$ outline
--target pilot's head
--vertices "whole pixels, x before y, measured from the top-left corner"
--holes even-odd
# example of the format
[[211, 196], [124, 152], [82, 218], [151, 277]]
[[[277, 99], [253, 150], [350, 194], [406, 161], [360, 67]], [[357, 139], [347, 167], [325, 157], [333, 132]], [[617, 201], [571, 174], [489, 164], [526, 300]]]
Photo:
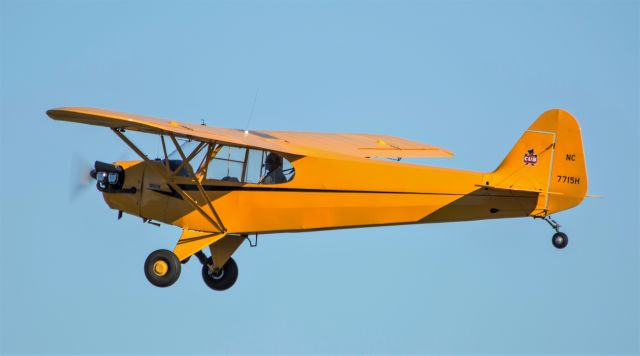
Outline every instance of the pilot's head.
[[268, 171], [272, 171], [280, 167], [282, 167], [283, 161], [283, 157], [275, 153], [269, 153], [265, 161], [265, 165]]

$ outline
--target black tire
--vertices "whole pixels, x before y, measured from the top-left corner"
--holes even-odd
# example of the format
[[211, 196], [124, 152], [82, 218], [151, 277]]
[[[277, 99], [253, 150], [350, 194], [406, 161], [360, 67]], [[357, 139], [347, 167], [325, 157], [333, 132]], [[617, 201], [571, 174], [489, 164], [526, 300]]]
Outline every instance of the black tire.
[[144, 266], [145, 275], [150, 283], [158, 287], [168, 287], [175, 283], [179, 278], [181, 270], [181, 263], [175, 254], [171, 251], [161, 249], [153, 252], [146, 259]]
[[[202, 276], [205, 283], [208, 287], [214, 290], [219, 291], [223, 291], [228, 289], [232, 287], [235, 283], [238, 277], [238, 268], [236, 262], [230, 257], [223, 267], [216, 276], [210, 273], [207, 264], [203, 264], [202, 269]], [[210, 257], [208, 260], [208, 264], [210, 264], [212, 260]]]
[[559, 232], [558, 232], [553, 235], [552, 239], [552, 243], [555, 248], [559, 249], [563, 249], [568, 245], [569, 239], [568, 241], [568, 237], [565, 233]]

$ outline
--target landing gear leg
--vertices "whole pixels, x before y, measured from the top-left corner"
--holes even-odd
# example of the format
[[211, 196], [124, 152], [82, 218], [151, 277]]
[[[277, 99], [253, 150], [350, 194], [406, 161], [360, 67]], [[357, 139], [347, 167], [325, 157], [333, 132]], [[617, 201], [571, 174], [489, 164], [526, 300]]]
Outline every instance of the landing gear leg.
[[552, 243], [555, 248], [559, 249], [563, 249], [567, 246], [569, 241], [568, 236], [564, 233], [560, 231], [560, 224], [559, 224], [549, 216], [543, 217], [537, 217], [542, 219], [548, 223], [556, 232], [552, 237]]
[[199, 251], [194, 254], [198, 259], [200, 263], [204, 265], [208, 262], [208, 258], [207, 257], [202, 251]]

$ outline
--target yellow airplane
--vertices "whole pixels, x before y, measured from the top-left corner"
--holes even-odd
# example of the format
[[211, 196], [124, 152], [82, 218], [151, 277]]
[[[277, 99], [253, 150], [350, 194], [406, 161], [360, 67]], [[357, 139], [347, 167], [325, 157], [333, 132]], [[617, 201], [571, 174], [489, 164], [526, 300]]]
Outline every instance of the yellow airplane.
[[[238, 268], [231, 256], [245, 239], [262, 234], [403, 224], [446, 222], [517, 217], [543, 218], [555, 231], [551, 243], [560, 250], [568, 245], [568, 238], [549, 215], [578, 205], [587, 194], [587, 176], [580, 128], [575, 118], [565, 110], [555, 109], [545, 112], [528, 128], [496, 170], [486, 173], [435, 167], [399, 162], [401, 158], [434, 157], [450, 157], [453, 153], [442, 148], [386, 135], [237, 130], [218, 128], [91, 108], [57, 108], [46, 112], [53, 119], [108, 127], [139, 156], [142, 160], [110, 163], [96, 162], [91, 174], [110, 208], [143, 218], [145, 222], [161, 222], [181, 227], [183, 231], [173, 250], [158, 250], [148, 255], [144, 267], [146, 277], [154, 286], [165, 287], [172, 285], [179, 277], [182, 265], [194, 254], [202, 264], [202, 275], [206, 285], [215, 290], [227, 290], [237, 281]], [[128, 130], [158, 135], [163, 149], [163, 158], [149, 158], [125, 135]], [[201, 251], [208, 247], [210, 257]]]

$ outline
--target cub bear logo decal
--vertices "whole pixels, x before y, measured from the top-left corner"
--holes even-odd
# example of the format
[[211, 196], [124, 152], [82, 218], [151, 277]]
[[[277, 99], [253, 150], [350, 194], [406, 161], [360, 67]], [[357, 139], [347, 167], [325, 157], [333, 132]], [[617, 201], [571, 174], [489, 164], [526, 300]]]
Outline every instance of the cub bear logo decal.
[[525, 154], [523, 158], [523, 163], [524, 161], [525, 165], [531, 164], [534, 167], [538, 160], [538, 156], [534, 153], [534, 149], [529, 149], [527, 153]]

